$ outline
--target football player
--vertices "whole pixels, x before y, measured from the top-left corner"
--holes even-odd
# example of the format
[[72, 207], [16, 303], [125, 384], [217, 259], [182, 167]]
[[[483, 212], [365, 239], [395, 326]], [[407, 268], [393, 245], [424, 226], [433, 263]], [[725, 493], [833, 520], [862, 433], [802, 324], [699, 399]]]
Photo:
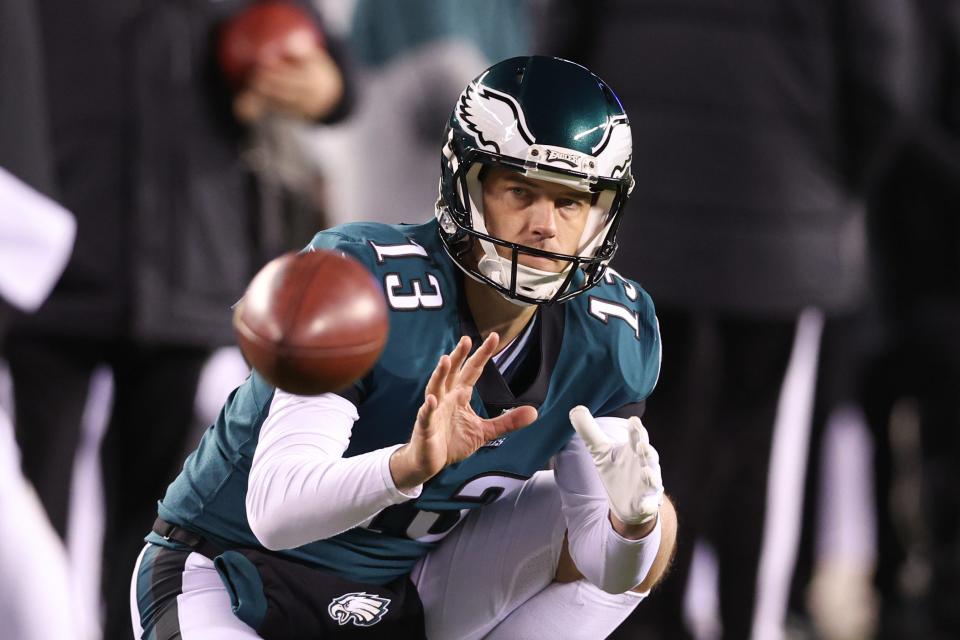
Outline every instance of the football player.
[[361, 261], [382, 284], [390, 311], [391, 335], [382, 356], [367, 376], [349, 389], [314, 397], [298, 397], [272, 387], [255, 372], [235, 391], [159, 505], [159, 518], [138, 563], [132, 587], [135, 630], [145, 638], [427, 637], [434, 638], [600, 638], [611, 633], [666, 570], [675, 537], [675, 512], [663, 493], [658, 457], [638, 416], [660, 373], [659, 330], [650, 297], [606, 265], [616, 250], [616, 230], [632, 185], [630, 124], [613, 90], [588, 70], [565, 60], [536, 56], [510, 59], [490, 67], [465, 89], [453, 110], [443, 144], [440, 192], [435, 218], [421, 225], [350, 224], [319, 233], [308, 248], [342, 251]]

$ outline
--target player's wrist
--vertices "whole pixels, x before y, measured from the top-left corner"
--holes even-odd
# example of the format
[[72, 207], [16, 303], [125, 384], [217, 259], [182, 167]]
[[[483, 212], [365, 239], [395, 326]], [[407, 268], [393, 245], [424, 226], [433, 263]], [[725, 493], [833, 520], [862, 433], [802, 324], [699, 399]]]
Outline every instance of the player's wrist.
[[629, 523], [625, 522], [619, 518], [610, 509], [609, 514], [609, 519], [612, 527], [615, 532], [622, 537], [628, 540], [639, 540], [649, 535], [654, 529], [659, 519], [659, 512], [655, 513], [648, 519], [639, 523]]
[[396, 487], [402, 492], [406, 493], [423, 484], [433, 475], [426, 472], [417, 465], [412, 455], [411, 446], [407, 444], [394, 451], [391, 455], [389, 463], [390, 472]]

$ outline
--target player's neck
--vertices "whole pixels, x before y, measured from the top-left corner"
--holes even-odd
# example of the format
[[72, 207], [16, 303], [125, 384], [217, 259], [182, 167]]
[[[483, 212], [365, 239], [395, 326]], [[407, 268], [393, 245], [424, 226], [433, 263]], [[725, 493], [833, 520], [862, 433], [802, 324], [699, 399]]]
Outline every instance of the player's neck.
[[521, 306], [510, 302], [490, 287], [469, 278], [465, 278], [464, 282], [468, 306], [480, 336], [484, 338], [494, 331], [499, 334], [501, 347], [505, 346], [518, 336], [536, 312], [537, 306]]

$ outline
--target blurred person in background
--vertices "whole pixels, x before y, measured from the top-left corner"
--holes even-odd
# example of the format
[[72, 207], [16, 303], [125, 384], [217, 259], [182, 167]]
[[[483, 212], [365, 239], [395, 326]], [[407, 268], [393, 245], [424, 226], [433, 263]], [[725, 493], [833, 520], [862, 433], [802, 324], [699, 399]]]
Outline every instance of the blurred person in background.
[[[852, 400], [863, 409], [872, 434], [874, 502], [868, 506], [875, 514], [875, 540], [859, 540], [859, 548], [875, 546], [875, 574], [855, 576], [859, 582], [873, 580], [876, 594], [866, 593], [872, 621], [855, 636], [850, 622], [861, 618], [849, 595], [863, 585], [826, 586], [816, 573], [810, 589], [806, 588], [811, 561], [802, 562], [794, 581], [796, 610], [805, 599], [811, 602], [819, 636], [827, 638], [871, 637], [940, 639], [956, 637], [960, 630], [960, 503], [956, 487], [960, 486], [960, 338], [960, 250], [957, 212], [960, 202], [960, 4], [954, 0], [935, 0], [916, 4], [919, 34], [918, 60], [915, 64], [917, 111], [902, 130], [901, 141], [868, 197], [875, 303], [866, 314], [835, 326], [833, 340], [838, 351], [854, 349], [856, 368], [840, 372], [824, 363], [820, 374], [834, 383], [827, 391], [823, 409], [831, 409], [829, 399]], [[827, 568], [834, 582], [849, 581], [842, 566]], [[857, 452], [845, 449], [843, 466], [850, 467]], [[821, 487], [819, 493], [833, 492], [831, 487]], [[831, 339], [829, 323], [824, 340]]]
[[[773, 638], [781, 634], [790, 575], [784, 575], [795, 543], [810, 397], [785, 383], [791, 355], [809, 371], [805, 386], [811, 386], [821, 315], [800, 313], [811, 306], [829, 317], [855, 309], [863, 302], [867, 270], [863, 192], [896, 137], [896, 125], [910, 100], [910, 8], [905, 0], [820, 1], [802, 0], [674, 3], [606, 0], [587, 7], [574, 4], [580, 37], [563, 52], [591, 67], [621, 89], [621, 99], [634, 116], [634, 166], [641, 181], [621, 230], [620, 242], [631, 246], [614, 260], [619, 271], [640, 281], [656, 298], [666, 346], [659, 394], [648, 406], [649, 423], [670, 426], [652, 433], [664, 458], [683, 460], [666, 471], [665, 484], [674, 489], [680, 521], [684, 525], [672, 576], [662, 586], [655, 606], [640, 607], [614, 637], [674, 638], [683, 636], [683, 599], [695, 540], [705, 538], [717, 553], [720, 624], [723, 638]], [[774, 434], [779, 404], [790, 400], [780, 418], [794, 430]], [[778, 540], [764, 532], [770, 522], [780, 527]], [[782, 462], [770, 464], [775, 448]]]
[[[22, 473], [13, 428], [6, 408], [0, 406], [0, 535], [4, 542], [0, 551], [0, 619], [4, 624], [4, 636], [21, 640], [45, 640], [52, 637], [92, 639], [93, 630], [80, 627], [76, 599], [72, 597], [72, 583], [64, 545], [53, 528], [33, 488]], [[22, 312], [34, 312], [53, 287], [67, 262], [75, 235], [75, 221], [68, 212], [0, 167], [0, 300], [6, 317], [15, 310]], [[30, 8], [24, 3], [18, 10], [27, 9], [14, 15], [9, 4], [0, 9], [0, 18], [17, 18], [11, 23], [18, 24]], [[22, 170], [30, 166], [4, 154], [4, 164]], [[0, 126], [1, 131], [9, 124], [4, 121]], [[5, 330], [0, 325], [0, 338]]]
[[956, 638], [960, 632], [960, 432], [960, 216], [960, 47], [960, 3], [955, 0], [927, 0], [916, 3], [923, 33], [921, 62], [914, 68], [919, 81], [920, 112], [910, 128], [905, 143], [891, 162], [890, 177], [879, 184], [872, 202], [872, 234], [877, 254], [878, 294], [887, 341], [886, 348], [869, 362], [863, 398], [877, 443], [876, 472], [879, 559], [876, 584], [881, 597], [879, 638]]
[[869, 363], [885, 343], [876, 306], [876, 293], [872, 285], [863, 306], [826, 318], [822, 333], [810, 422], [809, 446], [800, 534], [792, 580], [788, 628], [798, 633], [815, 633], [826, 640], [837, 640], [870, 637], [877, 627], [877, 596], [872, 582], [877, 560], [877, 510], [874, 501], [874, 439], [866, 419], [863, 391]]
[[357, 81], [363, 87], [354, 114], [344, 126], [317, 132], [311, 144], [326, 175], [337, 177], [325, 184], [330, 224], [367, 220], [391, 223], [420, 221], [423, 211], [432, 209], [437, 198], [435, 144], [451, 105], [469, 81], [494, 61], [530, 53], [532, 27], [528, 0], [487, 0], [483, 2], [463, 2], [459, 0], [358, 0], [343, 21], [356, 65]]
[[[288, 47], [283, 56], [260, 63], [246, 91], [234, 98], [215, 66], [214, 45], [222, 22], [252, 3], [242, 0], [208, 3], [154, 2], [133, 4], [98, 0], [63, 3], [37, 1], [39, 56], [4, 61], [4, 71], [30, 75], [40, 61], [51, 142], [39, 148], [51, 158], [53, 194], [77, 216], [77, 245], [61, 280], [37, 314], [15, 320], [5, 351], [14, 383], [15, 423], [24, 472], [35, 487], [58, 534], [66, 532], [72, 464], [92, 371], [101, 364], [111, 367], [114, 379], [114, 402], [101, 450], [106, 517], [103, 574], [107, 638], [129, 638], [129, 576], [163, 490], [176, 471], [192, 421], [197, 379], [212, 347], [233, 343], [229, 310], [258, 266], [280, 248], [262, 244], [263, 208], [255, 177], [240, 160], [246, 124], [279, 111], [317, 123], [342, 117], [347, 104], [343, 73], [327, 51], [315, 46], [305, 50]], [[20, 136], [10, 143], [24, 154], [36, 141]], [[2, 85], [1, 105], [16, 97], [19, 87]]]
[[[35, 310], [50, 291], [67, 262], [75, 234], [75, 224], [71, 215], [23, 182], [49, 192], [52, 188], [52, 166], [50, 162], [36, 27], [35, 6], [31, 0], [5, 0], [0, 3], [0, 113], [0, 342], [15, 314]], [[0, 537], [5, 542], [0, 550], [0, 618], [3, 622], [5, 636], [26, 640], [45, 640], [51, 637], [91, 639], [94, 632], [80, 627], [76, 600], [72, 596], [70, 571], [64, 546], [52, 527], [35, 492], [23, 474], [8, 407], [0, 407]], [[25, 60], [34, 60], [34, 66], [22, 67]]]

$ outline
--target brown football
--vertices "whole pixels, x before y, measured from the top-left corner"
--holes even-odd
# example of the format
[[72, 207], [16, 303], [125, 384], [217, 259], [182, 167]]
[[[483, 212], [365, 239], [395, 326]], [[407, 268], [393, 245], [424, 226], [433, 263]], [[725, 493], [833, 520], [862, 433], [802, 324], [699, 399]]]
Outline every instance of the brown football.
[[270, 261], [251, 281], [244, 296], [236, 306], [233, 319], [239, 345], [249, 364], [274, 386], [297, 395], [313, 395], [345, 389], [371, 369], [385, 346], [388, 335], [388, 314], [382, 290], [369, 271], [357, 261], [338, 252], [318, 250], [309, 252], [287, 254]]
[[318, 25], [308, 13], [298, 5], [287, 0], [269, 0], [252, 4], [229, 19], [221, 28], [218, 45], [218, 54], [221, 70], [233, 87], [240, 88], [245, 84], [249, 75], [259, 60], [266, 56], [282, 54], [286, 42], [292, 38], [309, 39], [321, 47], [325, 46], [325, 38]]

